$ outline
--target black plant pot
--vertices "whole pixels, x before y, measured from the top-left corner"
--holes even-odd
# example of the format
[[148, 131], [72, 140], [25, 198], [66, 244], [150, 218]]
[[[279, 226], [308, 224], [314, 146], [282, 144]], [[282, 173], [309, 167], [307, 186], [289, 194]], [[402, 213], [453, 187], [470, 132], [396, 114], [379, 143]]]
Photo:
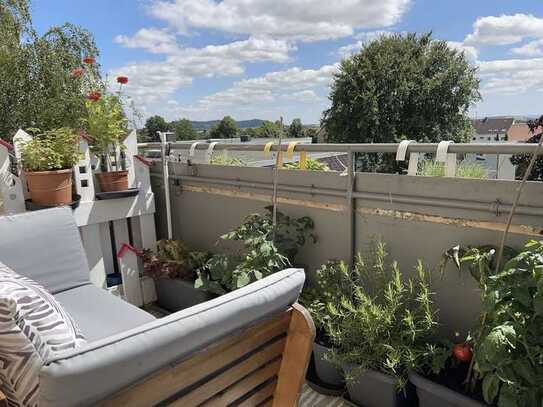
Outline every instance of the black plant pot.
[[347, 380], [347, 388], [350, 400], [358, 405], [365, 407], [408, 407], [415, 405], [415, 392], [412, 386], [408, 383], [404, 389], [398, 392], [396, 378], [373, 370], [368, 370], [357, 373], [355, 366], [345, 366], [344, 369], [348, 377], [354, 375], [351, 380]]
[[322, 384], [328, 387], [335, 388], [343, 388], [345, 384], [344, 378], [341, 370], [330, 362], [325, 360], [324, 356], [330, 349], [314, 341], [313, 348], [313, 352], [315, 367], [315, 374]]
[[157, 295], [157, 302], [160, 307], [171, 312], [175, 312], [198, 304], [210, 300], [216, 296], [200, 289], [194, 288], [194, 283], [178, 279], [159, 278], [155, 280], [155, 284]]
[[468, 397], [449, 388], [426, 378], [413, 371], [409, 371], [409, 379], [416, 388], [420, 407], [432, 407], [436, 406], [443, 407], [488, 407], [488, 405]]

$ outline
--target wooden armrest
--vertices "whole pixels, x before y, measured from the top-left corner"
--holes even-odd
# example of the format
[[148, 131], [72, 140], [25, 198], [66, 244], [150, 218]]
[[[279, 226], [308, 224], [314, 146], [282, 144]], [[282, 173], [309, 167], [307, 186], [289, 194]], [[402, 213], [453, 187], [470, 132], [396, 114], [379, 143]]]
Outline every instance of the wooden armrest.
[[246, 329], [242, 332], [234, 334], [174, 365], [169, 366], [137, 383], [102, 401], [99, 405], [112, 407], [122, 405], [129, 405], [133, 407], [154, 405], [167, 400], [170, 406], [193, 407], [204, 404], [208, 407], [221, 407], [235, 402], [242, 407], [260, 405], [279, 407], [295, 407], [303, 385], [315, 335], [315, 326], [307, 310], [298, 304], [294, 304], [288, 311]]

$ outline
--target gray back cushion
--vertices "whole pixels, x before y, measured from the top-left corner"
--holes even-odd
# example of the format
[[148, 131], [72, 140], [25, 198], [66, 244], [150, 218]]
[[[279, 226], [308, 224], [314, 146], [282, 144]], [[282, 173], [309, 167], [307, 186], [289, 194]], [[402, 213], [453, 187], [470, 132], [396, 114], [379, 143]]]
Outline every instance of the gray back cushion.
[[21, 275], [28, 277], [39, 283], [53, 294], [89, 283], [89, 269], [79, 233], [70, 208], [64, 207], [25, 213], [11, 216], [0, 216], [0, 261]]

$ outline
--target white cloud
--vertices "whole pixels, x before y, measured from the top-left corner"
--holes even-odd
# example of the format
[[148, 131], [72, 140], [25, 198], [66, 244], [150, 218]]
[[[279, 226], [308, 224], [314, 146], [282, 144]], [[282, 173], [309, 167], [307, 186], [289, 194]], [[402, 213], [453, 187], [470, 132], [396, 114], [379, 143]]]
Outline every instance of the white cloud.
[[118, 41], [126, 46], [133, 47], [137, 46], [155, 50], [168, 49], [168, 55], [164, 61], [148, 61], [131, 63], [113, 70], [112, 76], [123, 74], [129, 77], [129, 83], [125, 88], [127, 93], [139, 103], [145, 104], [173, 94], [182, 87], [190, 85], [193, 79], [199, 77], [232, 76], [243, 74], [246, 62], [270, 61], [279, 63], [289, 61], [289, 52], [296, 48], [286, 41], [267, 38], [250, 38], [246, 40], [233, 42], [222, 45], [211, 45], [201, 48], [183, 48], [171, 42], [166, 46], [166, 41], [161, 42], [154, 40], [171, 38], [155, 32], [151, 35], [141, 35], [141, 29], [133, 38], [124, 37]]
[[359, 51], [363, 47], [364, 43], [363, 42], [359, 40], [357, 42], [343, 46], [338, 49], [338, 54], [342, 57], [348, 57]]
[[396, 34], [395, 32], [379, 30], [375, 31], [363, 32], [358, 33], [353, 37], [358, 40], [354, 43], [343, 46], [338, 49], [338, 54], [342, 57], [347, 57], [355, 53], [361, 49], [364, 45], [381, 37]]
[[478, 51], [475, 47], [467, 45], [466, 46], [463, 42], [449, 41], [447, 43], [450, 48], [463, 52], [464, 52], [464, 54], [468, 59], [472, 61], [476, 61], [478, 57]]
[[262, 102], [270, 102], [275, 100], [280, 97], [300, 101], [315, 100], [319, 98], [313, 89], [318, 88], [322, 89], [327, 88], [337, 67], [336, 65], [326, 65], [318, 69], [310, 69], [292, 68], [287, 70], [268, 73], [263, 76], [235, 82], [231, 88], [205, 97], [200, 100], [199, 104], [208, 108], [230, 106], [237, 104], [242, 104], [247, 105]]
[[326, 106], [327, 100], [317, 94], [321, 92], [326, 93], [334, 72], [337, 70], [337, 65], [325, 65], [318, 69], [309, 69], [293, 68], [281, 71], [271, 72], [261, 76], [237, 81], [231, 87], [219, 92], [203, 97], [191, 105], [186, 106], [169, 104], [160, 110], [161, 114], [170, 117], [190, 116], [204, 120], [223, 116], [227, 114], [238, 118], [243, 117], [247, 118], [256, 117], [276, 120], [280, 116], [298, 115], [296, 112], [302, 112], [300, 116], [311, 117], [313, 121]]
[[123, 35], [119, 35], [114, 38], [114, 42], [122, 45], [128, 48], [141, 48], [153, 53], [162, 54], [169, 54], [178, 52], [179, 48], [174, 34], [162, 29], [150, 28], [144, 28], [137, 31], [135, 35], [131, 37]]
[[351, 36], [358, 29], [369, 29], [389, 26], [398, 22], [409, 6], [411, 0], [298, 0], [225, 0], [218, 2], [211, 0], [155, 0], [149, 7], [150, 14], [166, 22], [181, 33], [186, 33], [191, 29], [206, 29], [239, 34], [262, 35], [306, 41], [313, 41]]
[[283, 95], [284, 98], [290, 100], [298, 102], [308, 103], [317, 101], [322, 100], [322, 98], [318, 96], [314, 90], [304, 90], [296, 92], [289, 94], [287, 94]]
[[484, 79], [482, 87], [483, 96], [486, 94], [496, 93], [505, 94], [520, 94], [531, 91], [539, 91], [543, 90], [543, 58], [534, 58], [532, 59], [517, 59], [486, 61], [480, 63], [479, 67], [481, 76]]
[[520, 42], [526, 38], [543, 38], [543, 18], [538, 18], [532, 15], [524, 14], [517, 14], [513, 15], [489, 16], [477, 19], [473, 26], [474, 31], [466, 37], [464, 42], [468, 45], [480, 46], [481, 45], [508, 45]]
[[531, 57], [543, 56], [543, 39], [532, 41], [520, 47], [514, 48], [511, 50], [514, 54]]

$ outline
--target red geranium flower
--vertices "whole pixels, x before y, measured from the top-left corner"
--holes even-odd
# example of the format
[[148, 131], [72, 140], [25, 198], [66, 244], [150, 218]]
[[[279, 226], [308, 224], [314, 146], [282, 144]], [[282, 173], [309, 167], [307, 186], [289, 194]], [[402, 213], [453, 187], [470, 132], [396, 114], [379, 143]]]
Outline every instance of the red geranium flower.
[[74, 77], [79, 77], [83, 75], [84, 71], [84, 69], [80, 67], [76, 68], [71, 71], [71, 75]]
[[90, 91], [87, 96], [87, 99], [91, 100], [95, 102], [97, 101], [102, 97], [101, 92], [97, 91]]
[[128, 82], [128, 77], [124, 76], [118, 76], [116, 79], [117, 83], [123, 84], [127, 84]]
[[91, 56], [87, 56], [83, 58], [83, 61], [84, 63], [92, 65], [93, 64], [96, 62], [95, 58]]

